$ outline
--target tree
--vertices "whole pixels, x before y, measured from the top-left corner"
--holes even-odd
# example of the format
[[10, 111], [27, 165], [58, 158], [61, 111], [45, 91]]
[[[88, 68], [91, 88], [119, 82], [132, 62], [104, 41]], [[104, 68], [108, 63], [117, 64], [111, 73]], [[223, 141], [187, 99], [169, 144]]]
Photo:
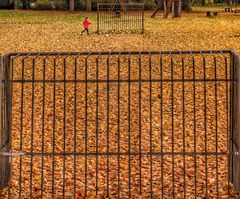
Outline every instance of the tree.
[[22, 5], [23, 9], [26, 9], [27, 8], [27, 4], [26, 0], [22, 0]]
[[[159, 13], [159, 11], [164, 9], [164, 0], [157, 0], [154, 2], [158, 5], [157, 6], [155, 10], [151, 16], [151, 18], [154, 18], [157, 13], [158, 11]], [[181, 0], [183, 1], [182, 4], [183, 4], [182, 8], [183, 10], [188, 12], [192, 11], [192, 7], [190, 1], [188, 0]], [[166, 14], [168, 15], [170, 13], [171, 9], [172, 0], [168, 0], [166, 1], [168, 6], [167, 7], [167, 12]]]
[[184, 11], [189, 12], [193, 11], [192, 10], [192, 2], [189, 0], [183, 0], [183, 7], [182, 7]]
[[86, 9], [87, 11], [91, 11], [92, 9], [92, 1], [90, 0], [86, 0], [87, 4], [87, 8]]
[[75, 0], [69, 0], [69, 5], [70, 11], [74, 11], [75, 7], [74, 9], [75, 5]]
[[154, 18], [158, 11], [159, 12], [162, 8], [163, 10], [163, 0], [156, 0], [155, 2], [157, 5], [157, 7], [154, 12], [151, 16], [151, 18]]

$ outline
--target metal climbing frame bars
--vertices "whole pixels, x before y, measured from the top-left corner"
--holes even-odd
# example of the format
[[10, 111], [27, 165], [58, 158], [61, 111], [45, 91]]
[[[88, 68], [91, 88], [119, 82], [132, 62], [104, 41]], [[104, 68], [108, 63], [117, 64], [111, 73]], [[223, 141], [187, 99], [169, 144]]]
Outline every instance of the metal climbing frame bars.
[[126, 4], [122, 3], [123, 4], [98, 4], [97, 26], [97, 32], [100, 33], [137, 33], [142, 34], [144, 31], [144, 4], [138, 3], [133, 4], [133, 3], [129, 4]]

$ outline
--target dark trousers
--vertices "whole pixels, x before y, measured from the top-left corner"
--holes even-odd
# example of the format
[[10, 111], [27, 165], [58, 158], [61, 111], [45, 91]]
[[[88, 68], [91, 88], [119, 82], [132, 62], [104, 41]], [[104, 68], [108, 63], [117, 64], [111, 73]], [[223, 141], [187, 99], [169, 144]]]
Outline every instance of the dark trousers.
[[84, 33], [86, 31], [88, 35], [89, 33], [89, 32], [88, 28], [84, 28], [84, 30], [80, 33]]

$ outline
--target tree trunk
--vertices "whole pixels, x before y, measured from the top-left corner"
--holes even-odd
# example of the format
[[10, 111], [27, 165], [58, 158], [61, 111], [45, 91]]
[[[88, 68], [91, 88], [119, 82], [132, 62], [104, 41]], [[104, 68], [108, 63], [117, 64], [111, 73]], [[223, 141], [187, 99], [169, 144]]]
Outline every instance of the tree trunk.
[[27, 5], [26, 0], [22, 0], [23, 8], [24, 9], [26, 9]]
[[91, 0], [86, 0], [87, 2], [87, 8], [86, 9], [87, 11], [91, 11], [92, 9], [92, 4]]
[[184, 0], [183, 3], [183, 10], [187, 12], [191, 12], [192, 10], [192, 3], [188, 0]]
[[163, 0], [157, 2], [157, 7], [154, 12], [151, 16], [151, 18], [154, 18], [158, 11], [159, 12], [163, 7]]
[[74, 0], [69, 0], [69, 5], [70, 11], [74, 11], [75, 5], [75, 4]]

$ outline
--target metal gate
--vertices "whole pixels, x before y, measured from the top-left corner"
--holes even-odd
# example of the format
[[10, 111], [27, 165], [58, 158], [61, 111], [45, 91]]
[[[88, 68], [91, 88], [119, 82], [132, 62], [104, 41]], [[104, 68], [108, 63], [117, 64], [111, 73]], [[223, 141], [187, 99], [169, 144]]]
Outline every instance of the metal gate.
[[240, 186], [240, 170], [239, 91], [239, 58], [233, 51], [162, 51], [158, 52], [118, 52], [64, 53], [10, 53], [1, 58], [1, 104], [1, 135], [0, 176], [1, 198], [95, 198], [174, 198], [237, 198]]
[[123, 4], [98, 4], [97, 26], [97, 32], [100, 33], [123, 33], [121, 32], [130, 33], [137, 33], [142, 34], [144, 31], [144, 4], [140, 3], [135, 3], [127, 4], [121, 3]]

